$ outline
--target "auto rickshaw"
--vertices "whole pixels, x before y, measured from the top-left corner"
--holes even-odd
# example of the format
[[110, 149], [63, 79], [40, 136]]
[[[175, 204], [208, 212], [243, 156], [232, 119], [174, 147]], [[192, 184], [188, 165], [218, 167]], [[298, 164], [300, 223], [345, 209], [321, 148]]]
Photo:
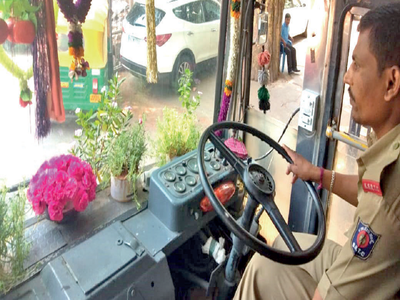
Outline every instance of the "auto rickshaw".
[[55, 10], [56, 18], [56, 27], [58, 47], [58, 53], [60, 69], [60, 78], [62, 90], [62, 94], [65, 110], [74, 110], [79, 107], [84, 110], [96, 109], [101, 101], [101, 91], [108, 80], [108, 73], [109, 63], [107, 58], [108, 40], [108, 28], [107, 24], [108, 16], [108, 0], [93, 1], [85, 22], [82, 26], [85, 55], [85, 59], [90, 63], [90, 69], [86, 77], [79, 77], [79, 79], [71, 81], [68, 75], [72, 57], [68, 54], [68, 22], [60, 11], [57, 6]]

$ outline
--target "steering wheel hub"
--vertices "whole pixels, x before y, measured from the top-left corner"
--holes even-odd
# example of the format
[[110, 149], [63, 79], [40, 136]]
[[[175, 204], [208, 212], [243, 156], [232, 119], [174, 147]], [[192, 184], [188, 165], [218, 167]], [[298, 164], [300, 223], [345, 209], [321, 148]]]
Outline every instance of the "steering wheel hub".
[[266, 170], [260, 165], [256, 164], [251, 164], [248, 168], [244, 180], [245, 184], [248, 189], [250, 194], [257, 193], [261, 193], [266, 196], [270, 196], [274, 194], [275, 188], [275, 183], [270, 173]]

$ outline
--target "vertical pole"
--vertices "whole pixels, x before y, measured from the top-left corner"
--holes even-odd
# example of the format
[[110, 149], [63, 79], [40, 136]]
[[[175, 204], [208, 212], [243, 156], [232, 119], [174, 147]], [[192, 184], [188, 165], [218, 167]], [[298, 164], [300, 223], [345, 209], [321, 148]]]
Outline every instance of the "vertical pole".
[[112, 0], [108, 0], [108, 7], [109, 7], [108, 11], [108, 15], [107, 20], [108, 18], [107, 25], [108, 30], [107, 41], [107, 52], [108, 50], [107, 56], [108, 64], [107, 62], [108, 68], [108, 79], [110, 79], [113, 77], [114, 71], [113, 51], [112, 42]]
[[220, 23], [219, 38], [218, 52], [217, 63], [217, 67], [216, 82], [215, 93], [214, 110], [213, 123], [217, 123], [221, 102], [223, 81], [224, 62], [225, 52], [225, 45], [227, 29], [227, 24], [229, 16], [229, 0], [222, 0], [221, 7]]

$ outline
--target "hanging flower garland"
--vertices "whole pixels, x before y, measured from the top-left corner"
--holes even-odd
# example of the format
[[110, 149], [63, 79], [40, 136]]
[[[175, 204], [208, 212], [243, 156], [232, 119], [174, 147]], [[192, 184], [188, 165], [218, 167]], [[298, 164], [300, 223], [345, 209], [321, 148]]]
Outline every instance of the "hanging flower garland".
[[78, 80], [79, 76], [83, 77], [87, 76], [87, 70], [89, 70], [89, 64], [84, 58], [83, 38], [82, 29], [82, 25], [85, 21], [85, 20], [90, 8], [92, 0], [77, 0], [75, 4], [74, 4], [73, 0], [57, 0], [60, 9], [69, 23], [68, 43], [69, 49], [69, 53], [73, 58], [70, 68], [69, 76], [73, 81], [73, 79]]
[[[218, 118], [218, 122], [225, 121], [227, 116], [234, 84], [235, 75], [237, 70], [238, 61], [239, 47], [240, 39], [239, 41], [240, 33], [239, 31], [240, 27], [240, 0], [231, 0], [231, 16], [230, 25], [231, 23], [230, 34], [231, 46], [229, 51], [228, 66], [227, 77], [225, 83], [225, 87]], [[221, 135], [221, 131], [217, 131], [216, 133], [219, 137]]]
[[0, 45], [0, 64], [15, 77], [19, 80], [20, 89], [20, 93], [19, 102], [22, 107], [26, 107], [28, 104], [32, 104], [31, 100], [32, 98], [32, 92], [29, 88], [27, 82], [33, 75], [33, 70], [34, 69], [30, 68], [26, 71], [21, 70], [13, 61], [13, 60], [9, 58], [2, 45]]

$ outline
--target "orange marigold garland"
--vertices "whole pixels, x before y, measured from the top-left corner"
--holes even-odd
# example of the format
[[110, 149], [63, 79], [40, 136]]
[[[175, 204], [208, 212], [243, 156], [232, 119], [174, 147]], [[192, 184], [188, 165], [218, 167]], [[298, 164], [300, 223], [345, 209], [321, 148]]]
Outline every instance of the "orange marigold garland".
[[240, 0], [232, 0], [231, 7], [231, 16], [236, 19], [239, 19], [240, 15]]
[[[234, 82], [236, 72], [238, 63], [239, 38], [240, 34], [239, 18], [240, 16], [240, 0], [231, 0], [231, 34], [230, 38], [231, 42], [231, 46], [229, 51], [228, 66], [227, 78], [225, 82], [224, 92], [222, 100], [218, 117], [218, 123], [226, 120], [229, 108]], [[220, 130], [215, 133], [220, 136], [222, 132]]]
[[226, 80], [225, 84], [224, 93], [228, 96], [230, 96], [232, 92], [232, 82], [230, 80]]

